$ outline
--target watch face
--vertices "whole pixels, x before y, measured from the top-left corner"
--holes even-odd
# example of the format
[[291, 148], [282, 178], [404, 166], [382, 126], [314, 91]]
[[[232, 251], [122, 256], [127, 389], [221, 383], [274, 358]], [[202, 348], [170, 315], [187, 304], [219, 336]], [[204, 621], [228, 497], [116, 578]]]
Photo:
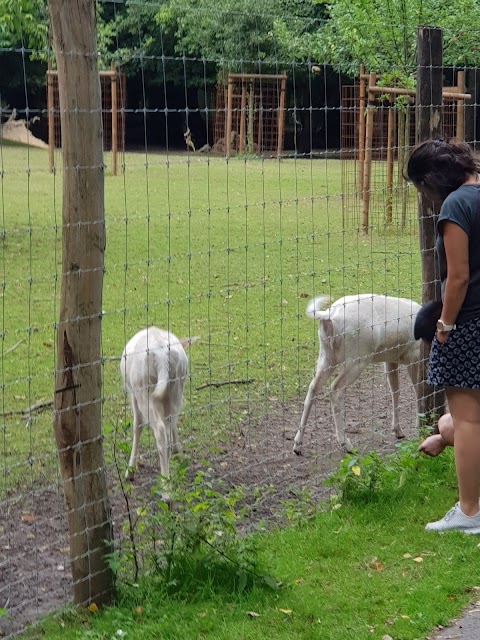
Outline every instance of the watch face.
[[442, 321], [440, 320], [438, 320], [436, 326], [437, 330], [442, 331], [443, 331], [444, 327], [444, 325]]

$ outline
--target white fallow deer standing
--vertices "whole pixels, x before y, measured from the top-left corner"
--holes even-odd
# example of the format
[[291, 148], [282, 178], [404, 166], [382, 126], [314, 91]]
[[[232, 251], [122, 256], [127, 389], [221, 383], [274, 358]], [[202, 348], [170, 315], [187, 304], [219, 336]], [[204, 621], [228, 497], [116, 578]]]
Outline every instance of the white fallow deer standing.
[[383, 362], [392, 396], [393, 408], [392, 426], [397, 439], [405, 437], [399, 422], [399, 365], [405, 365], [416, 392], [418, 413], [420, 413], [420, 402], [422, 391], [420, 360], [420, 340], [415, 340], [413, 330], [416, 315], [421, 306], [409, 299], [372, 294], [360, 294], [341, 297], [327, 309], [321, 310], [330, 300], [324, 296], [313, 299], [307, 307], [306, 315], [319, 321], [318, 333], [320, 348], [315, 374], [310, 384], [305, 400], [300, 425], [294, 439], [294, 452], [300, 455], [305, 429], [315, 396], [338, 367], [338, 372], [330, 387], [330, 399], [337, 443], [347, 451], [352, 451], [352, 445], [345, 432], [346, 428], [344, 406], [345, 395], [349, 386], [353, 384], [370, 363]]
[[152, 326], [138, 332], [127, 343], [121, 357], [120, 368], [124, 386], [130, 402], [133, 416], [133, 440], [131, 453], [126, 475], [126, 479], [132, 479], [135, 471], [140, 436], [143, 426], [149, 424], [154, 434], [159, 457], [161, 475], [167, 479], [170, 474], [170, 459], [172, 453], [178, 453], [180, 449], [177, 426], [183, 400], [184, 384], [188, 374], [188, 361], [185, 349], [190, 343], [196, 341], [198, 337], [179, 340], [175, 335], [167, 331]]

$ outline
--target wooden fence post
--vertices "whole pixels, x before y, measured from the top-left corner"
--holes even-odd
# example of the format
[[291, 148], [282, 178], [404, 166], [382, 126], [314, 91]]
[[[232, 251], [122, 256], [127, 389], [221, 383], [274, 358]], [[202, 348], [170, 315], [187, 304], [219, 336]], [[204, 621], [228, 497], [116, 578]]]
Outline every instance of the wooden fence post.
[[[442, 89], [443, 81], [442, 30], [437, 28], [417, 27], [417, 70], [416, 81], [415, 126], [416, 144], [434, 137], [441, 137], [443, 130], [443, 106]], [[440, 285], [434, 249], [435, 243], [437, 206], [423, 195], [418, 196], [419, 235], [422, 269], [422, 303], [440, 298]], [[426, 416], [434, 414], [439, 415], [444, 412], [444, 392], [433, 388], [425, 382], [423, 383], [423, 402], [422, 413]], [[425, 381], [430, 347], [422, 342], [422, 374]]]
[[376, 73], [370, 72], [368, 79], [368, 96], [366, 120], [365, 137], [364, 175], [363, 182], [363, 201], [362, 224], [363, 232], [368, 235], [369, 229], [369, 213], [372, 163], [374, 123], [375, 101], [375, 94], [371, 89], [376, 85]]
[[366, 97], [366, 88], [365, 69], [364, 65], [360, 65], [359, 82], [359, 104], [358, 127], [358, 160], [357, 193], [359, 193], [363, 203], [364, 161], [365, 163], [365, 119]]
[[55, 131], [54, 130], [54, 83], [52, 74], [50, 73], [51, 69], [50, 57], [48, 62], [47, 83], [47, 100], [48, 122], [48, 146], [49, 168], [50, 172], [53, 172], [54, 168]]
[[116, 67], [113, 62], [110, 70], [114, 72], [111, 78], [111, 142], [112, 164], [112, 173], [115, 177], [117, 174], [117, 165], [118, 143], [118, 117], [117, 94], [118, 89], [117, 84], [118, 75]]
[[107, 554], [111, 552], [112, 528], [103, 457], [101, 427], [101, 324], [105, 237], [104, 208], [104, 169], [100, 83], [97, 63], [95, 9], [95, 0], [49, 0], [49, 6], [58, 74], [62, 137], [63, 177], [63, 219], [60, 317], [57, 327], [57, 356], [54, 405], [55, 411], [54, 426], [59, 456], [70, 536], [70, 554], [75, 602], [83, 605], [93, 602], [98, 605], [110, 603], [113, 593], [113, 575], [107, 563]]
[[231, 146], [232, 141], [231, 138], [232, 130], [233, 108], [233, 95], [234, 83], [232, 78], [229, 73], [228, 80], [227, 98], [226, 113], [226, 122], [225, 143], [226, 157], [230, 159], [231, 153]]

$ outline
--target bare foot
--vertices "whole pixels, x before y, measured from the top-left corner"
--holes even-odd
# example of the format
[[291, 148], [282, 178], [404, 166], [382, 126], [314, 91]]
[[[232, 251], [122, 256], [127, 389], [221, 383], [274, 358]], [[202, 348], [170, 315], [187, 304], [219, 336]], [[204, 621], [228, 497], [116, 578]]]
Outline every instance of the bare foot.
[[435, 434], [427, 437], [425, 439], [418, 448], [418, 450], [428, 456], [434, 457], [440, 454], [445, 448], [448, 445], [440, 434]]

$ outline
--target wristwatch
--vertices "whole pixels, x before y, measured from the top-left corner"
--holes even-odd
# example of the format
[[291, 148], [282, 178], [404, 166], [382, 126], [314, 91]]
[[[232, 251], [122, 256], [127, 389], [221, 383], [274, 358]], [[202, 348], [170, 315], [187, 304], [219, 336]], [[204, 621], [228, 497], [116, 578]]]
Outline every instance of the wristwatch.
[[455, 324], [448, 324], [444, 323], [441, 319], [439, 319], [436, 324], [436, 329], [440, 332], [449, 332], [457, 327]]

